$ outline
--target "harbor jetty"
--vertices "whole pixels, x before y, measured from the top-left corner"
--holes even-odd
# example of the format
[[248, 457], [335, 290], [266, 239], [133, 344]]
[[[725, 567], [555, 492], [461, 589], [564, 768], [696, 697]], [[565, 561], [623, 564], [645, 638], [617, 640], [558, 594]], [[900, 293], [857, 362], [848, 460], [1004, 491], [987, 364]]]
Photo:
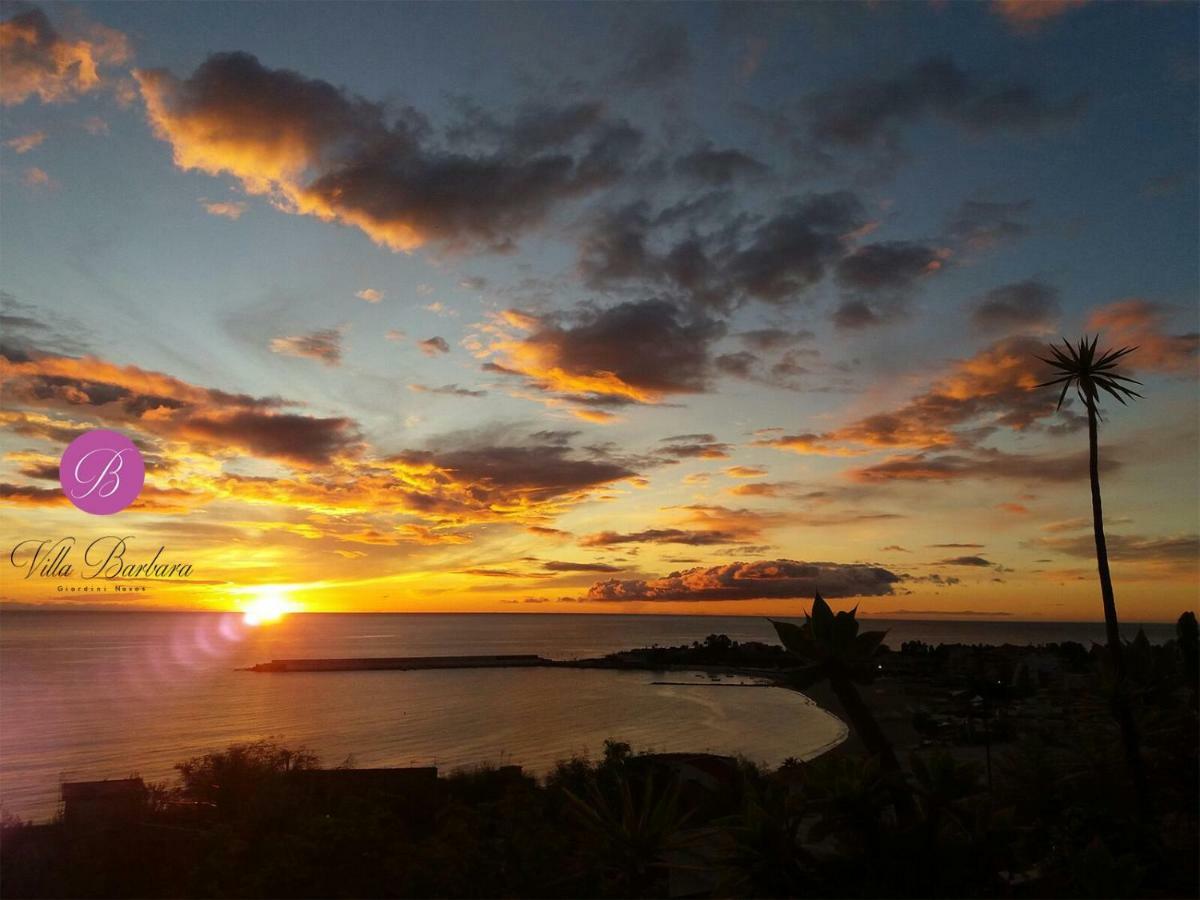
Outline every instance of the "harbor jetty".
[[514, 667], [535, 667], [556, 665], [555, 661], [533, 654], [409, 657], [317, 658], [278, 659], [248, 667], [243, 671], [262, 672], [322, 672], [345, 671], [450, 669]]

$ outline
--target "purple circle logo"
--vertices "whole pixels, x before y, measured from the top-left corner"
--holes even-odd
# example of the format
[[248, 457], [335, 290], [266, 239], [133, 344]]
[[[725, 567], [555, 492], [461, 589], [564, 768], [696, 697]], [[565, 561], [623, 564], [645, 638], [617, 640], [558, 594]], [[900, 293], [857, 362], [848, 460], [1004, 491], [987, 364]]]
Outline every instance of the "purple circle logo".
[[138, 449], [129, 438], [115, 431], [98, 429], [86, 432], [74, 440], [65, 450], [60, 463], [60, 483], [66, 496], [79, 509], [92, 515], [110, 515], [125, 509], [138, 497], [144, 483], [145, 471], [144, 461]]

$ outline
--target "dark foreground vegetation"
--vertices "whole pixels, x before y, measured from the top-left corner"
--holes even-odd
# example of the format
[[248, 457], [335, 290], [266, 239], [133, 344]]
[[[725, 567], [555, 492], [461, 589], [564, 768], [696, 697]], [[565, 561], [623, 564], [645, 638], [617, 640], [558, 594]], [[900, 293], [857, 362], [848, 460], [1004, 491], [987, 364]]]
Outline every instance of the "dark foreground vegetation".
[[[0, 851], [0, 889], [5, 897], [1141, 897], [1191, 897], [1197, 894], [1197, 675], [1195, 618], [1183, 616], [1177, 640], [1156, 647], [1141, 639], [1126, 644], [1124, 660], [1150, 795], [1150, 811], [1141, 808], [1109, 701], [1114, 679], [1102, 648], [933, 648], [914, 643], [888, 653], [846, 613], [826, 617], [820, 604], [807, 628], [781, 634], [794, 663], [778, 676], [811, 685], [824, 678], [854, 704], [853, 729], [875, 729], [863, 752], [842, 748], [811, 762], [790, 761], [770, 772], [743, 760], [701, 755], [639, 753], [610, 740], [600, 761], [568, 760], [539, 780], [512, 766], [468, 771], [323, 769], [312, 755], [264, 742], [240, 745], [180, 763], [177, 785], [110, 784], [112, 795], [73, 794], [59, 820], [46, 826], [6, 821]], [[911, 700], [904, 713], [917, 739], [905, 743], [866, 698], [872, 676], [882, 671], [879, 686]], [[726, 638], [674, 650], [684, 664], [697, 665], [696, 654], [714, 655], [714, 663], [746, 664], [746, 654]], [[988, 767], [979, 761], [979, 732], [986, 733]]]

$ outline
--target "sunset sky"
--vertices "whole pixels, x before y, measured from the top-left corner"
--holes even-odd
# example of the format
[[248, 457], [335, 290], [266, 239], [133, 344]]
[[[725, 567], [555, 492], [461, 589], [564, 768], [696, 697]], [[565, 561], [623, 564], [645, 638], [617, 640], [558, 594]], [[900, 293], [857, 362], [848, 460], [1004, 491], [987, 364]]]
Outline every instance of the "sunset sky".
[[[1167, 620], [1196, 605], [1200, 581], [1198, 345], [1198, 7], [1193, 3], [643, 4], [4, 4], [0, 27], [2, 372], [3, 604], [236, 609], [266, 591], [310, 610], [629, 612], [799, 615], [815, 588], [870, 615], [994, 616], [1067, 620], [1100, 618], [1086, 468], [1088, 431], [1078, 401], [1058, 412], [1035, 356], [1052, 339], [1100, 330], [1102, 345], [1139, 344], [1128, 364], [1146, 399], [1102, 412], [1103, 485], [1118, 606], [1125, 620]], [[192, 578], [131, 597], [58, 593], [62, 579], [22, 578], [6, 557], [21, 540], [129, 536], [129, 558], [191, 562]], [[136, 505], [111, 517], [91, 517], [68, 504], [58, 484], [58, 459], [73, 436], [96, 426], [124, 431], [145, 451], [148, 483]]]

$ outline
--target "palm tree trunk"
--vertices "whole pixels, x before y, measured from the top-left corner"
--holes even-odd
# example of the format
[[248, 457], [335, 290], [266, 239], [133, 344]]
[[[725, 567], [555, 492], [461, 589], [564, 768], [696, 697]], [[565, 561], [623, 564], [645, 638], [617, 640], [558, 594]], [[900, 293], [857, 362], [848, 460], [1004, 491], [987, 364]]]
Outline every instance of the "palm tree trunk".
[[1097, 418], [1094, 404], [1088, 403], [1089, 450], [1089, 468], [1096, 554], [1105, 617], [1107, 645], [1118, 682], [1124, 679], [1123, 647], [1120, 636], [1118, 619], [1108, 560], [1099, 477]]
[[1094, 403], [1088, 402], [1089, 468], [1096, 554], [1105, 618], [1107, 644], [1115, 679], [1112, 709], [1121, 730], [1124, 754], [1134, 783], [1140, 813], [1145, 816], [1149, 815], [1149, 797], [1145, 771], [1140, 751], [1140, 741], [1135, 720], [1129, 702], [1122, 644], [1107, 552], [1099, 477], [1099, 459], [1096, 409]]

